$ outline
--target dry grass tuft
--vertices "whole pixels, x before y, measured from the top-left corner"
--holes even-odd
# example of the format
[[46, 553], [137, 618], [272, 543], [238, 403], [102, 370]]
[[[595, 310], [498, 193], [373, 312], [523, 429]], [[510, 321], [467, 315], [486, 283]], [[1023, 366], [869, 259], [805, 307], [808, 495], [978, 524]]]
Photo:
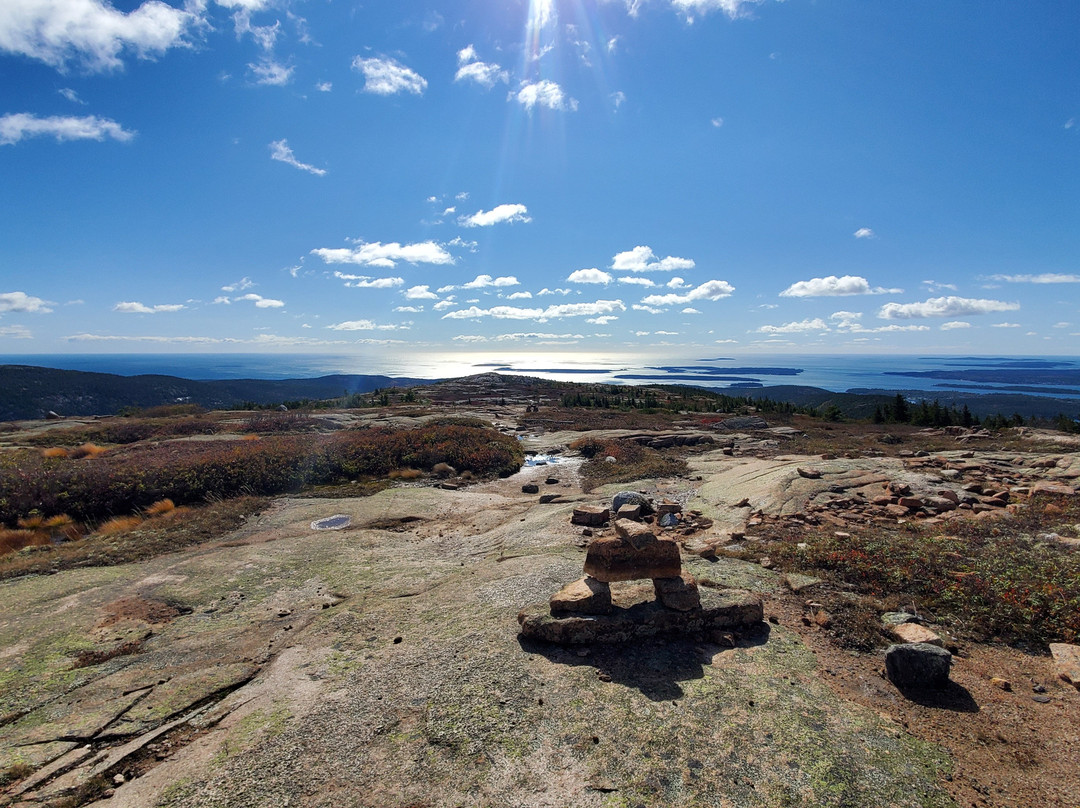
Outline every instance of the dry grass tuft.
[[31, 531], [41, 531], [45, 526], [46, 521], [45, 517], [39, 514], [32, 514], [18, 519], [17, 523], [20, 528]]
[[423, 472], [419, 470], [411, 468], [407, 468], [403, 469], [396, 469], [389, 472], [388, 477], [391, 479], [397, 479], [410, 480], [419, 478], [423, 476]]
[[139, 527], [143, 522], [143, 518], [136, 516], [123, 516], [111, 519], [99, 526], [95, 533], [101, 536], [109, 536], [121, 533], [129, 532]]
[[166, 498], [154, 503], [147, 507], [144, 512], [147, 517], [153, 517], [167, 514], [176, 510], [176, 506], [172, 499]]
[[22, 530], [0, 529], [0, 555], [17, 551], [30, 546], [42, 546], [49, 543], [48, 537], [40, 532], [31, 530]]
[[50, 447], [42, 450], [41, 454], [43, 458], [50, 459], [61, 458], [65, 458], [69, 457], [69, 453], [68, 449], [61, 447]]
[[438, 462], [432, 468], [432, 472], [439, 476], [453, 476], [457, 473], [453, 466], [445, 462]]
[[97, 457], [107, 452], [108, 450], [95, 444], [87, 442], [70, 451], [70, 457], [77, 459], [89, 457]]

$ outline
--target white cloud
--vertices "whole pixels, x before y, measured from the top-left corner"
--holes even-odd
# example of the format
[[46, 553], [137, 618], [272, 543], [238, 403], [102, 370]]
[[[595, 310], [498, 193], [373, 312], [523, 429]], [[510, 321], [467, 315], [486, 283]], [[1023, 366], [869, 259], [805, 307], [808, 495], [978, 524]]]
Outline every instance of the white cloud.
[[698, 286], [683, 294], [671, 293], [660, 295], [650, 295], [642, 299], [641, 304], [648, 306], [659, 306], [684, 305], [694, 301], [705, 300], [715, 301], [729, 296], [734, 292], [734, 288], [730, 283], [720, 280], [710, 280]]
[[443, 246], [431, 241], [403, 245], [396, 242], [384, 244], [380, 242], [369, 243], [357, 242], [359, 246], [355, 248], [320, 248], [310, 251], [329, 264], [339, 264], [346, 263], [384, 267], [394, 267], [398, 261], [404, 261], [414, 265], [423, 263], [439, 265], [454, 264], [454, 259]]
[[509, 223], [522, 222], [526, 223], [531, 221], [526, 206], [518, 203], [501, 204], [489, 211], [480, 210], [470, 216], [462, 217], [459, 221], [462, 226], [469, 227], [484, 227], [504, 222]]
[[257, 63], [251, 63], [247, 65], [253, 76], [256, 84], [270, 86], [283, 86], [289, 83], [295, 68], [285, 66], [268, 57], [264, 57]]
[[434, 304], [432, 308], [436, 311], [443, 311], [456, 305], [455, 296], [452, 295]]
[[328, 329], [340, 331], [356, 331], [379, 330], [395, 330], [399, 327], [395, 325], [379, 325], [370, 320], [365, 319], [361, 320], [347, 321], [327, 326]]
[[971, 323], [964, 321], [951, 321], [942, 324], [939, 330], [952, 330], [970, 328], [972, 327]]
[[577, 100], [567, 96], [558, 83], [545, 79], [535, 83], [523, 82], [515, 97], [514, 93], [510, 94], [530, 112], [538, 105], [553, 110], [575, 110], [579, 107]]
[[404, 285], [404, 279], [400, 277], [392, 277], [374, 278], [372, 277], [348, 274], [335, 271], [334, 276], [339, 279], [346, 281], [345, 286], [352, 288], [394, 288]]
[[54, 310], [49, 306], [56, 305], [51, 302], [25, 293], [21, 291], [16, 291], [5, 293], [0, 293], [0, 315], [10, 312], [19, 313], [50, 313]]
[[537, 292], [537, 296], [560, 295], [565, 296], [569, 294], [572, 290], [568, 288], [557, 288], [553, 289], [545, 287]]
[[216, 296], [212, 302], [212, 304], [217, 305], [230, 305], [232, 301], [228, 296]]
[[358, 56], [352, 61], [352, 68], [363, 73], [365, 81], [364, 91], [381, 95], [388, 95], [404, 92], [421, 95], [427, 87], [427, 81], [417, 73], [393, 59], [365, 58]]
[[459, 288], [464, 289], [473, 289], [493, 287], [506, 287], [519, 285], [518, 279], [513, 276], [507, 276], [493, 277], [486, 274], [482, 274], [477, 276], [474, 280], [464, 284]]
[[269, 146], [271, 153], [271, 159], [285, 163], [301, 170], [309, 172], [318, 176], [324, 176], [328, 172], [324, 169], [315, 167], [309, 164], [303, 163], [296, 159], [291, 148], [288, 147], [287, 140], [283, 140], [271, 142]]
[[879, 294], [898, 294], [904, 290], [899, 289], [871, 288], [867, 280], [859, 276], [852, 276], [848, 275], [840, 277], [831, 275], [823, 278], [813, 278], [809, 280], [796, 282], [780, 293], [781, 297], [813, 297]]
[[316, 83], [315, 88], [320, 92], [328, 93], [332, 91], [332, 82], [327, 81], [325, 82], [320, 82]]
[[712, 11], [721, 11], [733, 19], [744, 16], [749, 13], [744, 7], [756, 5], [764, 0], [671, 0], [672, 7], [686, 18], [688, 22], [694, 22], [696, 15], [703, 15]]
[[820, 318], [813, 318], [795, 322], [790, 322], [779, 326], [769, 325], [764, 325], [757, 329], [757, 333], [779, 334], [802, 333], [817, 331], [830, 331], [829, 326]]
[[438, 299], [438, 295], [430, 291], [429, 285], [417, 285], [405, 290], [404, 295], [407, 299]]
[[[505, 84], [510, 83], [510, 73], [504, 70], [498, 65], [488, 62], [477, 62], [477, 59], [469, 62], [462, 64], [454, 75], [454, 81], [472, 81], [490, 90], [498, 80]], [[461, 60], [461, 55], [465, 51], [458, 51], [458, 59]], [[476, 59], [476, 51], [472, 52], [473, 59]], [[473, 49], [471, 44], [467, 50]]]
[[938, 282], [933, 280], [925, 280], [920, 282], [920, 285], [925, 286], [928, 292], [932, 293], [937, 292], [942, 290], [957, 291], [957, 287], [955, 284]]
[[871, 228], [863, 227], [855, 231], [853, 235], [857, 239], [873, 239], [877, 236]]
[[689, 286], [682, 277], [674, 277], [665, 285], [669, 288], [678, 290], [681, 289], [688, 288]]
[[284, 302], [280, 300], [265, 298], [260, 295], [254, 293], [250, 293], [245, 295], [235, 298], [236, 301], [249, 301], [254, 303], [257, 308], [277, 308], [284, 307]]
[[1017, 323], [1003, 322], [1000, 323], [992, 324], [991, 328], [992, 327], [997, 328], [1018, 328], [1023, 327]]
[[567, 317], [584, 316], [593, 317], [610, 314], [616, 311], [625, 311], [625, 305], [619, 300], [602, 300], [591, 303], [561, 304], [552, 305], [545, 308], [524, 308], [509, 306], [496, 306], [489, 309], [482, 309], [476, 306], [443, 314], [443, 319], [474, 319], [488, 317], [499, 319], [534, 319], [541, 322]]
[[1080, 275], [1075, 274], [1049, 273], [1033, 274], [1006, 275], [1000, 274], [988, 276], [990, 280], [1013, 283], [1051, 284], [1064, 283], [1080, 283]]
[[566, 278], [567, 282], [585, 284], [609, 284], [613, 279], [612, 275], [596, 268], [586, 268], [574, 271]]
[[113, 311], [124, 313], [137, 313], [144, 314], [169, 313], [182, 310], [186, 307], [181, 304], [162, 304], [151, 307], [138, 302], [130, 301], [132, 302], [119, 302], [113, 307]]
[[95, 140], [99, 141], [109, 138], [123, 142], [130, 141], [137, 133], [125, 129], [113, 120], [91, 116], [76, 117], [68, 116], [57, 116], [41, 117], [28, 113], [12, 113], [0, 117], [0, 145], [9, 145], [17, 143], [25, 138], [41, 136], [52, 136], [59, 142], [75, 140]]
[[126, 14], [99, 0], [4, 0], [0, 5], [0, 50], [36, 59], [62, 71], [73, 62], [91, 71], [102, 71], [122, 67], [122, 53], [130, 51], [140, 58], [153, 58], [171, 48], [186, 45], [185, 37], [189, 29], [203, 24], [200, 4], [191, 4], [185, 9], [175, 8], [159, 0], [148, 0]]
[[604, 315], [586, 319], [587, 323], [605, 326], [611, 322], [619, 319], [618, 316], [612, 315]]
[[530, 299], [533, 297], [532, 293], [528, 291], [519, 291], [510, 294], [506, 296], [506, 300]]
[[0, 326], [0, 338], [15, 339], [33, 339], [32, 333], [27, 327], [20, 325], [14, 325], [12, 326]]
[[60, 94], [69, 101], [73, 103], [79, 104], [84, 106], [88, 103], [80, 98], [75, 90], [71, 88], [62, 88], [57, 91]]
[[694, 260], [670, 256], [659, 260], [651, 248], [647, 246], [636, 246], [631, 250], [618, 253], [613, 257], [612, 269], [619, 271], [642, 272], [683, 270], [695, 268]]
[[953, 296], [929, 298], [925, 301], [905, 304], [889, 303], [882, 306], [877, 315], [882, 319], [907, 319], [933, 317], [953, 317], [1016, 310], [1020, 308], [1019, 304], [987, 299], [972, 299]]
[[423, 312], [424, 308], [423, 306], [398, 306], [393, 309], [394, 312], [399, 313], [419, 313]]
[[230, 293], [238, 291], [243, 291], [257, 285], [246, 276], [239, 281], [222, 287], [221, 290]]
[[685, 314], [690, 314], [694, 315], [703, 313], [699, 310], [692, 307], [688, 307], [683, 309], [682, 309], [680, 313]]
[[626, 96], [624, 92], [620, 91], [615, 91], [609, 96], [613, 104], [615, 110], [618, 110], [626, 100]]
[[710, 120], [711, 125], [715, 128], [721, 128], [724, 124], [724, 119], [721, 117], [715, 117]]
[[1071, 323], [1062, 321], [1054, 324], [1053, 328], [1058, 329], [1063, 329], [1071, 327]]
[[642, 304], [633, 304], [632, 309], [636, 311], [643, 311], [653, 315], [665, 313], [665, 309], [655, 307]]
[[639, 276], [620, 276], [617, 280], [619, 283], [640, 286], [646, 288], [651, 288], [657, 286], [651, 279]]

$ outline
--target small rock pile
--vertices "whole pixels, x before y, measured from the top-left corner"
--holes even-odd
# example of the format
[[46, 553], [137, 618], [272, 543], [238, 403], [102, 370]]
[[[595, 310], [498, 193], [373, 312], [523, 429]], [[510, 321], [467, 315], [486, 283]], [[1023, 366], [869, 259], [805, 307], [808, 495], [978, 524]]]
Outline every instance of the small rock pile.
[[[613, 520], [614, 535], [595, 535], [588, 544], [583, 577], [563, 587], [544, 605], [523, 610], [518, 617], [524, 636], [561, 643], [616, 642], [668, 633], [702, 633], [760, 623], [763, 614], [761, 598], [748, 592], [708, 590], [702, 594], [693, 576], [683, 570], [679, 542], [659, 535], [653, 526], [639, 520], [643, 509], [654, 510], [654, 505], [645, 496], [631, 491], [617, 494], [610, 509], [589, 508], [590, 524], [605, 525], [612, 510], [619, 516]], [[665, 515], [678, 516], [682, 508], [676, 503], [660, 503], [655, 509], [660, 524]], [[620, 592], [621, 600], [613, 596], [612, 584], [637, 581], [652, 581], [651, 594], [641, 585], [627, 587]], [[576, 508], [574, 521], [580, 524], [578, 512]]]

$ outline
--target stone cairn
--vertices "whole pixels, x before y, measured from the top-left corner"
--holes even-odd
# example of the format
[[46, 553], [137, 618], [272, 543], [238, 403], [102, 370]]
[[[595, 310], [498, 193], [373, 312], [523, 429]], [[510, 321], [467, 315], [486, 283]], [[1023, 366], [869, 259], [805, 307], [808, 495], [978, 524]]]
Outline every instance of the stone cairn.
[[[567, 585], [549, 599], [548, 604], [523, 610], [518, 617], [524, 636], [561, 643], [615, 642], [667, 633], [706, 633], [711, 630], [729, 629], [761, 622], [763, 608], [759, 596], [737, 590], [708, 590], [705, 604], [694, 576], [683, 570], [679, 543], [661, 535], [650, 525], [638, 521], [643, 511], [652, 512], [651, 503], [644, 496], [631, 492], [616, 495], [612, 509], [620, 516], [611, 522], [615, 534], [594, 535], [588, 544], [583, 577]], [[611, 583], [651, 580], [653, 599], [641, 585], [624, 589], [624, 605], [613, 599]], [[609, 509], [595, 509], [593, 524], [599, 526], [608, 523]]]

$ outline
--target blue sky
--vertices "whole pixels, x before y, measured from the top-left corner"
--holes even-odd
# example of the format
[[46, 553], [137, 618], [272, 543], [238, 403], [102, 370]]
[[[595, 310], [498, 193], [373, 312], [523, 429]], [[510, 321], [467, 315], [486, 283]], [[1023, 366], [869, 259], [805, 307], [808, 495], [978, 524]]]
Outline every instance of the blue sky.
[[923, 2], [857, 0], [523, 0], [519, 2], [356, 2], [346, 0], [3, 0], [0, 11], [0, 353], [263, 351], [309, 351], [376, 355], [472, 351], [479, 357], [531, 351], [685, 357], [791, 352], [1080, 354], [1080, 5], [1075, 2]]

